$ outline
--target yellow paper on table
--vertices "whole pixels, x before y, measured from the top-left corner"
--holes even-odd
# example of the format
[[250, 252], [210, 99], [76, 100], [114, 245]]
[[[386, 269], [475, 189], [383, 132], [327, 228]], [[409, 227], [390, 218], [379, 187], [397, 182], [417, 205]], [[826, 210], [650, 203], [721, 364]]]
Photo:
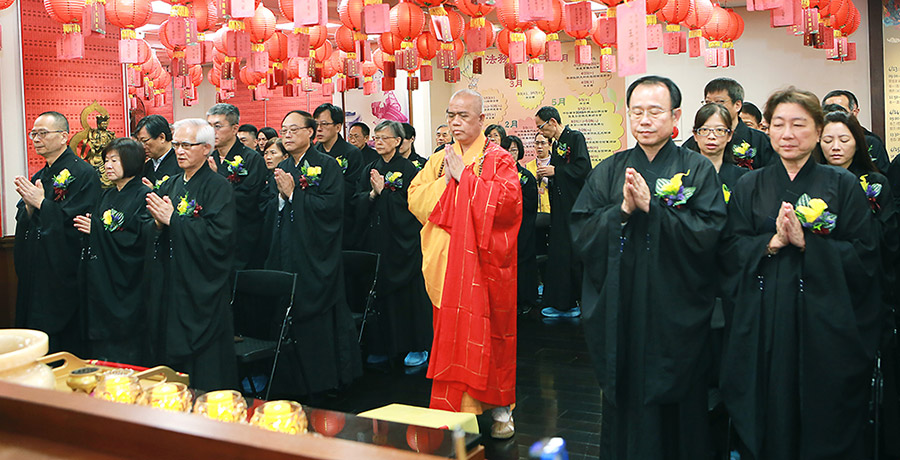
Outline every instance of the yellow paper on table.
[[374, 409], [358, 414], [358, 416], [380, 420], [434, 428], [452, 428], [458, 425], [467, 433], [480, 434], [475, 414], [469, 413], [462, 413], [439, 410], [399, 404], [391, 404], [386, 406]]

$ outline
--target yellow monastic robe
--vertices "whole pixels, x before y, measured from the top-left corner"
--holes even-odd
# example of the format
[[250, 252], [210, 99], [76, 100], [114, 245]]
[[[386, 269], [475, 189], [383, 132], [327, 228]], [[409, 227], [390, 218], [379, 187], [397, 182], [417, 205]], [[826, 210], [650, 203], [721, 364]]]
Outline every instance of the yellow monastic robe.
[[447, 254], [451, 235], [430, 221], [429, 218], [446, 187], [447, 182], [445, 177], [449, 172], [443, 170], [445, 150], [450, 147], [456, 154], [461, 155], [466, 166], [470, 165], [481, 154], [485, 144], [485, 136], [481, 133], [466, 151], [462, 152], [460, 142], [445, 146], [445, 149], [432, 154], [425, 166], [415, 177], [408, 188], [408, 197], [409, 209], [423, 225], [421, 232], [421, 244], [423, 255], [422, 269], [428, 294], [434, 306], [439, 309], [447, 264]]
[[[545, 181], [547, 179], [538, 179], [538, 183], [537, 183], [539, 199], [538, 200], [538, 207], [537, 211], [543, 213], [550, 213], [550, 203], [548, 185]], [[526, 164], [526, 169], [534, 175], [537, 180], [537, 159], [534, 159]], [[548, 162], [545, 164], [549, 164], [549, 160]]]

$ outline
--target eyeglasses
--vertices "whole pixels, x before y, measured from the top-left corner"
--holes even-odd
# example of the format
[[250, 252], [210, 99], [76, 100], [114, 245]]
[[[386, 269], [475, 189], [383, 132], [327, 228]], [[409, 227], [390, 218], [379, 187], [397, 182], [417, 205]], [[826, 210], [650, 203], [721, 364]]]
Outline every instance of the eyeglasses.
[[199, 142], [195, 143], [185, 142], [172, 142], [172, 147], [176, 150], [182, 149], [187, 150], [195, 146], [202, 145], [206, 144], [205, 143]]
[[146, 139], [135, 138], [136, 140], [142, 144], [146, 144], [147, 143], [151, 140], [150, 138]]
[[311, 129], [311, 127], [309, 127], [291, 126], [293, 127], [288, 128], [284, 128], [279, 131], [282, 136], [286, 136], [287, 134], [291, 134], [292, 136], [298, 134], [301, 129]]
[[707, 137], [710, 133], [714, 133], [715, 137], [719, 138], [724, 137], [730, 133], [732, 129], [717, 127], [719, 128], [712, 128], [701, 127], [692, 131], [702, 137]]
[[537, 127], [537, 128], [539, 131], [543, 129], [545, 125], [546, 126], [549, 123], [552, 118], [547, 120], [546, 121]]
[[338, 125], [341, 123], [331, 122], [317, 121], [317, 125], [320, 126], [331, 126]]
[[704, 105], [707, 104], [715, 103], [713, 104], [724, 105], [732, 103], [730, 102], [732, 101], [726, 99], [708, 100], [705, 99], [700, 103]]
[[400, 138], [399, 136], [377, 136], [377, 135], [372, 137], [373, 141], [376, 142], [383, 142], [389, 139]]
[[28, 133], [28, 137], [32, 140], [38, 139], [39, 138], [43, 138], [52, 133], [61, 133], [66, 132], [68, 131], [61, 130], [57, 130], [55, 131], [32, 131]]
[[642, 118], [646, 114], [651, 118], [658, 118], [665, 114], [668, 110], [658, 107], [653, 107], [647, 110], [637, 108], [633, 108], [628, 110], [629, 116], [633, 119], [637, 120]]
[[548, 142], [546, 141], [535, 141], [534, 144], [535, 146], [544, 145], [548, 145]]
[[217, 123], [212, 125], [212, 127], [217, 131], [226, 128], [228, 128], [235, 125], [231, 124], [226, 124]]

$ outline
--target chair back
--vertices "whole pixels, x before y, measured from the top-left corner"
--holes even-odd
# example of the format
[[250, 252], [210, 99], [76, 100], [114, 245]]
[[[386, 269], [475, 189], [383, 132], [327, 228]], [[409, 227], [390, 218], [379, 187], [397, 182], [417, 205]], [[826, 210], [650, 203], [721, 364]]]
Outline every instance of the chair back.
[[235, 331], [236, 335], [268, 340], [277, 340], [280, 334], [281, 324], [287, 308], [293, 304], [294, 294], [296, 287], [296, 274], [287, 272], [270, 270], [242, 270], [236, 272], [232, 298]]
[[360, 251], [344, 250], [343, 257], [346, 298], [352, 313], [364, 313], [370, 296], [374, 296], [377, 281], [380, 262], [380, 255], [375, 253]]

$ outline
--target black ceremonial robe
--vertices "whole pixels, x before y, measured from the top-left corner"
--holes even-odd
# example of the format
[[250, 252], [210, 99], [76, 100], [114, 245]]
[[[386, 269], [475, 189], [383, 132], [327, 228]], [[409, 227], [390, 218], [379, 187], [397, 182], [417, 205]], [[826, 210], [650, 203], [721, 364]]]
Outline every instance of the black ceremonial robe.
[[591, 163], [584, 136], [581, 132], [566, 127], [558, 140], [552, 143], [550, 165], [555, 167], [555, 175], [549, 178], [548, 189], [551, 205], [547, 269], [545, 273], [543, 299], [545, 305], [554, 307], [561, 311], [571, 310], [581, 298], [582, 263], [573, 255], [570, 213], [574, 203], [580, 192], [591, 169]]
[[177, 162], [177, 158], [174, 149], [170, 149], [164, 156], [160, 162], [158, 167], [154, 168], [154, 163], [152, 159], [149, 159], [144, 163], [142, 176], [150, 181], [155, 186], [157, 182], [161, 181], [167, 176], [171, 177], [183, 172]]
[[534, 176], [517, 162], [516, 164], [522, 189], [522, 197], [523, 209], [522, 220], [518, 236], [518, 268], [518, 288], [517, 302], [521, 310], [534, 307], [537, 303], [537, 278], [536, 243], [535, 223], [537, 215], [538, 198], [537, 189], [537, 182]]
[[[594, 168], [572, 211], [572, 231], [575, 251], [584, 264], [583, 321], [587, 341], [603, 393], [603, 429], [601, 435], [601, 458], [634, 460], [667, 458], [690, 460], [710, 458], [707, 437], [707, 383], [709, 333], [714, 294], [716, 244], [726, 219], [726, 208], [715, 169], [708, 159], [668, 141], [650, 163], [640, 147], [617, 153]], [[637, 210], [622, 224], [621, 208], [625, 169], [631, 167], [642, 175], [651, 190], [650, 213]], [[654, 194], [658, 178], [668, 179], [683, 172], [683, 187], [695, 187], [693, 194], [680, 208], [668, 206]]]
[[[243, 160], [243, 168], [237, 168], [220, 161], [219, 151], [214, 151], [210, 154], [217, 166], [217, 172], [228, 180], [233, 187], [236, 214], [235, 231], [235, 246], [231, 249], [235, 252], [234, 265], [235, 270], [262, 268], [265, 261], [267, 247], [261, 246], [265, 205], [275, 197], [270, 195], [266, 183], [268, 170], [262, 157], [258, 152], [245, 146], [240, 140], [236, 140], [225, 157], [227, 161], [233, 162], [236, 156], [241, 156]], [[243, 169], [247, 174], [240, 174]]]
[[[734, 150], [741, 148], [742, 144], [746, 142], [753, 149], [752, 160], [752, 165], [753, 169], [758, 169], [768, 164], [772, 161], [776, 161], [778, 157], [771, 145], [769, 137], [761, 131], [748, 127], [739, 117], [737, 127], [734, 129], [732, 139], [727, 148]], [[701, 152], [693, 136], [690, 136], [681, 146], [697, 152]]]
[[356, 234], [354, 220], [355, 212], [352, 204], [352, 200], [357, 188], [357, 183], [363, 168], [367, 163], [363, 163], [362, 155], [359, 149], [346, 141], [339, 133], [337, 139], [329, 152], [325, 150], [324, 144], [320, 143], [316, 144], [316, 148], [321, 152], [337, 160], [341, 166], [344, 182], [343, 190], [344, 194], [344, 217], [342, 243], [342, 249], [356, 248], [358, 238]]
[[380, 159], [380, 155], [378, 154], [376, 150], [367, 144], [364, 148], [360, 150], [363, 165], [369, 165], [374, 162]]
[[730, 190], [734, 188], [741, 177], [749, 171], [748, 169], [740, 167], [734, 164], [726, 162], [723, 162], [718, 171], [718, 176], [721, 182]]
[[[152, 291], [162, 292], [161, 302], [151, 308], [152, 320], [161, 322], [157, 329], [159, 336], [155, 339], [162, 362], [176, 370], [190, 374], [191, 386], [208, 391], [236, 387], [238, 382], [234, 348], [234, 330], [230, 302], [232, 287], [229, 282], [234, 269], [236, 221], [232, 187], [228, 180], [215, 173], [205, 164], [185, 183], [183, 173], [167, 180], [157, 191], [161, 196], [169, 196], [175, 208], [170, 223], [159, 232], [153, 254], [162, 274], [151, 279], [160, 286]], [[191, 212], [191, 200], [196, 205]]]
[[[289, 354], [278, 365], [279, 373], [272, 385], [275, 390], [295, 394], [319, 392], [349, 383], [362, 373], [356, 329], [345, 298], [341, 244], [343, 219], [344, 185], [341, 168], [332, 158], [310, 146], [297, 165], [291, 156], [279, 164], [279, 168], [293, 176], [296, 184], [290, 201], [280, 202], [267, 267], [298, 274], [298, 285], [292, 312], [293, 326], [291, 333], [299, 345], [285, 351]], [[300, 184], [302, 166], [322, 168], [317, 186], [311, 178], [305, 191]]]
[[[728, 326], [720, 380], [721, 392], [739, 437], [749, 451], [741, 458], [775, 460], [838, 459], [864, 458], [863, 436], [868, 410], [868, 384], [881, 325], [882, 302], [877, 276], [880, 266], [875, 220], [856, 176], [835, 166], [820, 165], [810, 158], [792, 181], [780, 160], [743, 176], [733, 191], [721, 252], [735, 291], [734, 319]], [[803, 194], [824, 200], [830, 212], [837, 215], [835, 228], [829, 235], [818, 235], [804, 228], [805, 252], [789, 245], [770, 257], [766, 247], [775, 232], [775, 221], [782, 202], [795, 203]]]
[[890, 166], [891, 161], [884, 144], [880, 137], [863, 127], [868, 147], [868, 153], [871, 159], [880, 172], [887, 173]]
[[[146, 282], [145, 261], [149, 245], [155, 239], [154, 222], [146, 207], [146, 196], [150, 189], [141, 183], [140, 177], [133, 177], [120, 191], [115, 187], [104, 190], [91, 213], [91, 230], [87, 254], [86, 275], [88, 293], [86, 313], [92, 358], [121, 363], [144, 365], [153, 365], [146, 358], [145, 347], [149, 338], [147, 327]], [[107, 225], [105, 218], [108, 210], [111, 219]]]
[[[50, 336], [49, 349], [51, 353], [64, 350], [84, 356], [83, 287], [79, 282], [77, 274], [82, 251], [83, 234], [73, 227], [73, 217], [91, 212], [100, 192], [100, 182], [95, 170], [67, 148], [51, 166], [46, 166], [31, 177], [32, 183], [41, 180], [45, 198], [40, 209], [35, 209], [32, 215], [28, 215], [24, 201], [19, 200], [17, 207], [14, 258], [18, 283], [15, 325], [19, 327], [42, 330]], [[64, 170], [68, 170], [72, 178], [65, 192], [56, 195], [52, 179]]]
[[418, 170], [422, 170], [427, 162], [427, 158], [422, 157], [413, 151], [410, 155], [408, 159]]
[[[377, 286], [376, 309], [380, 314], [371, 323], [372, 329], [366, 335], [370, 353], [391, 356], [430, 349], [432, 342], [432, 304], [426, 293], [422, 271], [422, 254], [420, 238], [421, 225], [408, 208], [407, 189], [419, 170], [408, 160], [396, 153], [387, 164], [382, 158], [366, 167], [362, 173], [354, 200], [357, 214], [356, 220], [361, 224], [361, 249], [381, 255], [379, 275]], [[371, 201], [369, 195], [372, 189], [369, 177], [373, 168], [384, 177], [391, 173], [401, 173], [402, 184], [393, 188], [386, 185], [381, 194]]]

